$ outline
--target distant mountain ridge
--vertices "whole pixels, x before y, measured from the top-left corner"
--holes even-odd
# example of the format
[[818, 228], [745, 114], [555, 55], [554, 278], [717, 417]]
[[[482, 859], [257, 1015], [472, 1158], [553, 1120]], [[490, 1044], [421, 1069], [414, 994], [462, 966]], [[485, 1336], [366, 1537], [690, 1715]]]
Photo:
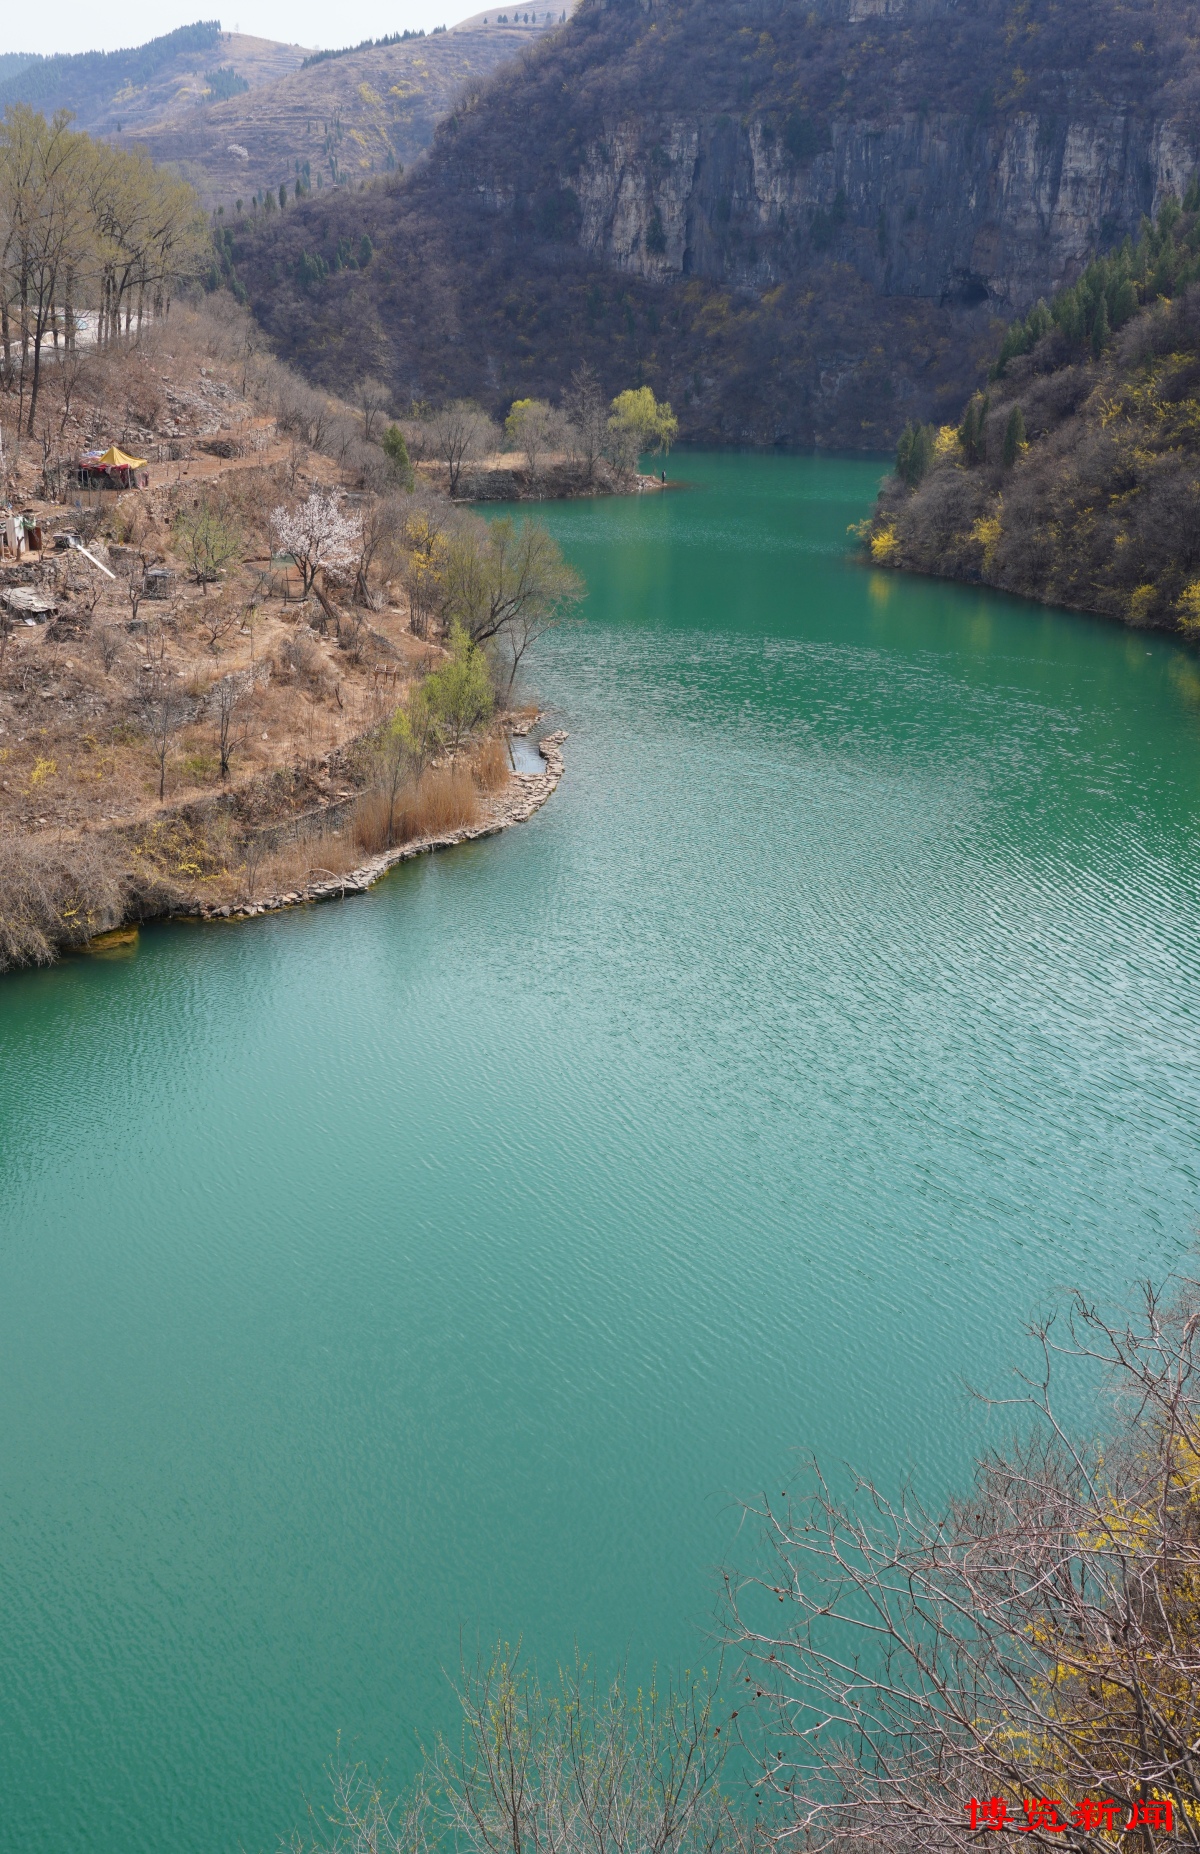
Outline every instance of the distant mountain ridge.
[[5, 52], [0, 54], [0, 86], [30, 64], [41, 61], [42, 54]]
[[299, 68], [306, 48], [223, 31], [217, 19], [187, 25], [131, 49], [17, 58], [13, 69], [0, 64], [0, 113], [13, 103], [26, 103], [47, 116], [60, 108], [71, 111], [76, 128], [102, 136], [125, 136], [199, 105], [211, 92], [210, 78], [231, 69], [251, 90]]
[[186, 25], [137, 47], [118, 50], [26, 57], [10, 76], [0, 71], [0, 111], [15, 102], [25, 102], [46, 113], [65, 106], [81, 117], [96, 100], [107, 100], [122, 90], [143, 88], [164, 68], [188, 53], [208, 53], [218, 46], [221, 36], [220, 21], [212, 20]]
[[248, 94], [215, 103], [205, 97], [138, 132], [138, 140], [156, 160], [171, 162], [196, 185], [206, 203], [230, 211], [238, 200], [291, 183], [303, 172], [315, 193], [407, 168], [427, 149], [442, 118], [455, 107], [464, 91], [477, 90], [493, 73], [541, 39], [564, 8], [529, 8], [530, 22], [499, 24], [496, 12], [477, 16], [443, 32], [379, 40], [296, 61], [296, 67], [269, 84], [253, 85]]
[[[365, 328], [402, 394], [479, 396], [497, 409], [513, 397], [562, 388], [580, 359], [592, 360], [613, 388], [641, 378], [670, 398], [691, 440], [794, 446], [821, 444], [883, 449], [909, 418], [954, 417], [992, 350], [995, 326], [1069, 280], [1191, 179], [1200, 145], [1200, 55], [1191, 0], [781, 0], [584, 0], [571, 21], [447, 118], [423, 167], [405, 185], [303, 207], [264, 228], [235, 262], [259, 314], [293, 360], [334, 384], [355, 361], [345, 329]], [[368, 234], [380, 261], [314, 285], [312, 258]]]
[[227, 208], [306, 174], [315, 188], [351, 183], [408, 166], [429, 146], [438, 123], [466, 89], [475, 88], [561, 21], [575, 0], [481, 13], [445, 30], [399, 33], [323, 51], [223, 31], [218, 21], [197, 22], [128, 50], [64, 55], [0, 54], [0, 111], [22, 101], [46, 114], [66, 107], [80, 130], [144, 147], [154, 159], [171, 164], [196, 187], [207, 206]]

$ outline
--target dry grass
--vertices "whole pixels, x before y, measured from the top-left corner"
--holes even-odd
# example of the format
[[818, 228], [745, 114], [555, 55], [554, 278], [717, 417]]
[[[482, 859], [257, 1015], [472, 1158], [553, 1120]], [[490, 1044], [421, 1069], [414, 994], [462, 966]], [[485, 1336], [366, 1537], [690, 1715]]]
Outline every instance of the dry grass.
[[479, 820], [479, 804], [477, 791], [468, 766], [459, 765], [428, 770], [413, 790], [403, 794], [401, 803], [397, 808], [397, 836], [401, 842], [470, 826]]
[[348, 829], [344, 834], [328, 836], [317, 841], [287, 846], [265, 857], [251, 869], [249, 863], [243, 868], [241, 890], [246, 897], [289, 893], [305, 887], [312, 880], [344, 875], [356, 867], [361, 859], [361, 850], [353, 831]]
[[49, 964], [62, 949], [78, 946], [96, 934], [117, 926], [123, 920], [129, 896], [129, 880], [111, 847], [92, 839], [58, 847], [9, 839], [0, 842], [0, 972], [19, 966]]
[[359, 800], [355, 812], [354, 827], [355, 839], [361, 850], [369, 854], [377, 854], [390, 846], [389, 831], [389, 804], [385, 794], [376, 790], [366, 794]]
[[507, 783], [510, 776], [509, 756], [504, 741], [497, 736], [490, 735], [480, 743], [473, 758], [472, 767], [473, 776], [480, 789], [485, 792], [494, 792], [503, 788]]
[[478, 790], [470, 768], [464, 764], [428, 769], [416, 784], [405, 786], [398, 794], [392, 814], [389, 834], [389, 807], [386, 795], [376, 790], [361, 798], [356, 811], [355, 834], [361, 849], [373, 854], [393, 846], [471, 826], [477, 822], [480, 814]]

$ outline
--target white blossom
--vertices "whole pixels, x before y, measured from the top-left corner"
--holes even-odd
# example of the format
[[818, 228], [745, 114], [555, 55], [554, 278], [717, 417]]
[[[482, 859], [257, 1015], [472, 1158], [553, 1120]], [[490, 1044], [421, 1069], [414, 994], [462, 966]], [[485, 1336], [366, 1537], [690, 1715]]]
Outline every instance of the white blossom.
[[361, 528], [358, 520], [341, 512], [334, 494], [314, 490], [297, 509], [290, 511], [284, 506], [277, 507], [271, 515], [271, 527], [279, 552], [290, 555], [301, 572], [305, 591], [310, 590], [318, 569], [336, 570], [348, 568], [356, 561]]

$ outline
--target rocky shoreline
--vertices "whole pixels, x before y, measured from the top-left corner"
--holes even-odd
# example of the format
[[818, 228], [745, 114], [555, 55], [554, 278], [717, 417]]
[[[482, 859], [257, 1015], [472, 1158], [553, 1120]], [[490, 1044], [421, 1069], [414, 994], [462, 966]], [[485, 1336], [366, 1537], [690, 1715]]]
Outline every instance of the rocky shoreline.
[[354, 870], [339, 876], [331, 877], [252, 903], [211, 908], [198, 904], [193, 908], [176, 912], [175, 918], [196, 918], [208, 921], [250, 919], [281, 910], [366, 892], [390, 869], [417, 856], [494, 835], [513, 825], [527, 821], [553, 794], [565, 770], [561, 748], [569, 735], [560, 729], [537, 742], [546, 769], [541, 773], [513, 773], [507, 786], [480, 823], [449, 832], [418, 839], [372, 857]]

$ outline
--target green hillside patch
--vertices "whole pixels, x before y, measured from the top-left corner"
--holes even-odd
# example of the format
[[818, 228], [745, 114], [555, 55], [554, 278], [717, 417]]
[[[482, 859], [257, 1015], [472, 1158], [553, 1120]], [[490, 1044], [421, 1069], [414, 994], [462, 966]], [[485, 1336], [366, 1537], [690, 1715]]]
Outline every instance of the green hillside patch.
[[139, 89], [179, 55], [202, 52], [218, 45], [221, 35], [220, 21], [212, 20], [181, 27], [137, 47], [107, 52], [56, 55], [30, 61], [8, 76], [0, 66], [0, 113], [11, 104], [24, 101], [43, 111], [65, 105], [79, 110], [87, 101], [114, 94], [128, 87]]
[[896, 466], [862, 535], [875, 563], [986, 584], [1051, 603], [1110, 615], [1132, 625], [1159, 627], [1200, 639], [1200, 189], [1194, 181], [1182, 203], [1170, 198], [1139, 239], [1091, 265], [1077, 283], [1014, 324], [1004, 338], [986, 391], [972, 396], [957, 426], [910, 426], [901, 437]]

